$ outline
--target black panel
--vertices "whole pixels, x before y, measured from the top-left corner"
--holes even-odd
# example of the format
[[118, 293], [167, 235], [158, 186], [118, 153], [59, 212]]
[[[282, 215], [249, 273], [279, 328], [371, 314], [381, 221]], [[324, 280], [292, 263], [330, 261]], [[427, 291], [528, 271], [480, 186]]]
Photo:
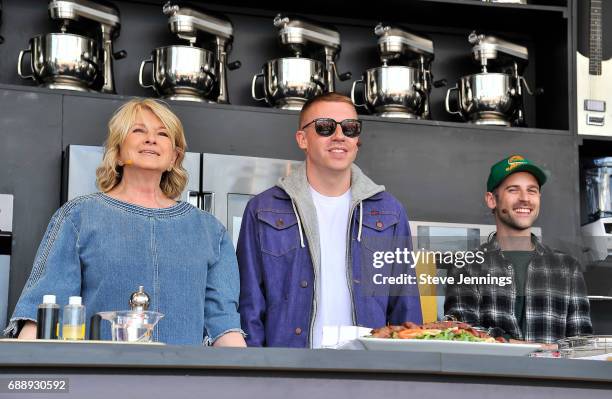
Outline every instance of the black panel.
[[14, 194], [13, 223], [13, 249], [11, 259], [11, 268], [9, 302], [10, 313], [30, 272], [35, 253], [51, 215], [59, 206], [59, 193], [61, 157], [61, 120], [62, 112], [60, 95], [0, 89], [0, 135], [1, 139], [0, 152], [0, 193]]
[[0, 255], [11, 255], [12, 235], [11, 233], [7, 232], [0, 231]]

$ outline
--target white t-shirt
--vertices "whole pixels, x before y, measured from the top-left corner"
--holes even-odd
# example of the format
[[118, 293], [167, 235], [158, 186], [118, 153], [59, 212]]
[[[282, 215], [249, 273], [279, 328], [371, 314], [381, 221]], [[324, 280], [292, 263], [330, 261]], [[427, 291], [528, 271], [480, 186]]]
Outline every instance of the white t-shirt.
[[326, 197], [310, 187], [311, 193], [316, 210], [318, 222], [321, 253], [321, 268], [318, 282], [317, 301], [317, 306], [313, 330], [313, 336], [312, 348], [320, 348], [324, 326], [340, 326], [353, 325], [352, 314], [352, 302], [347, 279], [346, 250], [346, 245], [351, 197], [350, 189], [339, 197]]

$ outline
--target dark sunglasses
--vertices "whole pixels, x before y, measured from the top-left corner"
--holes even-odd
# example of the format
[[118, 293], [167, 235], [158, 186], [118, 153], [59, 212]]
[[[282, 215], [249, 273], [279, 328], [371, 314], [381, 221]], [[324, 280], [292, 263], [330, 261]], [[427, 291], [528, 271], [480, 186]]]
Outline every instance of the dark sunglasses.
[[355, 119], [346, 119], [340, 122], [330, 118], [317, 118], [303, 126], [302, 130], [314, 123], [316, 133], [322, 136], [327, 137], [332, 136], [334, 133], [338, 124], [341, 126], [342, 131], [345, 136], [351, 138], [357, 137], [361, 134], [362, 121]]

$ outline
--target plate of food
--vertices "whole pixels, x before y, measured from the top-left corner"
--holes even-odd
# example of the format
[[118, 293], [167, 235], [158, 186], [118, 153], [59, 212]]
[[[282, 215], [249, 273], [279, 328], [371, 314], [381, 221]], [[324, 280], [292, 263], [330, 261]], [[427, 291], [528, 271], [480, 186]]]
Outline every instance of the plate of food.
[[523, 356], [540, 349], [540, 344], [520, 343], [509, 343], [502, 337], [494, 338], [484, 331], [479, 330], [465, 323], [448, 321], [419, 325], [409, 322], [396, 326], [391, 325], [372, 330], [371, 336], [357, 338], [369, 350], [382, 350], [430, 352], [437, 352], [459, 354], [498, 355], [509, 356]]

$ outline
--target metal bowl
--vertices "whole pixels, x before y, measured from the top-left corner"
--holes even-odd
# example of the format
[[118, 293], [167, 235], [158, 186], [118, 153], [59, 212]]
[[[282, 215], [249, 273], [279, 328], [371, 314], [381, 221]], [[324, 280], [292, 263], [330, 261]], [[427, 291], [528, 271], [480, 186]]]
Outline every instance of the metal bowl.
[[[36, 36], [30, 40], [30, 49], [20, 51], [18, 62], [18, 74], [25, 79], [33, 79], [46, 87], [75, 90], [87, 91], [95, 81], [100, 69], [100, 63], [98, 57], [99, 51], [96, 41], [88, 37], [65, 33], [51, 33]], [[30, 53], [30, 63], [31, 75], [25, 75], [22, 69], [23, 60], [25, 53]]]
[[[387, 116], [411, 118], [422, 118], [428, 94], [421, 89], [422, 85], [419, 69], [403, 66], [383, 66], [375, 68], [368, 69], [362, 79], [354, 82], [351, 92], [351, 96], [355, 105], [366, 107], [370, 112], [380, 116]], [[358, 84], [363, 84], [363, 91], [364, 103], [358, 103], [355, 98], [355, 90]]]
[[[193, 101], [206, 101], [206, 96], [211, 93], [217, 81], [218, 62], [213, 52], [198, 47], [177, 45], [156, 48], [149, 59], [142, 61], [139, 74], [139, 82], [142, 87], [154, 89], [161, 97], [169, 99]], [[151, 75], [151, 83], [145, 83], [145, 67], [147, 63], [153, 64]]]
[[[324, 68], [322, 62], [313, 59], [294, 57], [289, 57], [271, 60], [265, 64], [262, 73], [255, 75], [252, 82], [252, 96], [255, 101], [266, 101], [270, 106], [283, 109], [300, 110], [305, 102], [311, 98], [326, 91], [326, 86], [324, 82]], [[264, 96], [259, 98], [256, 94], [257, 79], [263, 78], [263, 86]]]
[[[448, 89], [446, 97], [446, 109], [448, 113], [460, 115], [463, 119], [476, 124], [499, 125], [509, 125], [512, 118], [520, 105], [520, 100], [516, 88], [517, 82], [511, 75], [500, 73], [480, 73], [461, 77], [457, 86]], [[452, 110], [450, 106], [450, 95], [452, 91], [457, 91], [459, 110]]]

